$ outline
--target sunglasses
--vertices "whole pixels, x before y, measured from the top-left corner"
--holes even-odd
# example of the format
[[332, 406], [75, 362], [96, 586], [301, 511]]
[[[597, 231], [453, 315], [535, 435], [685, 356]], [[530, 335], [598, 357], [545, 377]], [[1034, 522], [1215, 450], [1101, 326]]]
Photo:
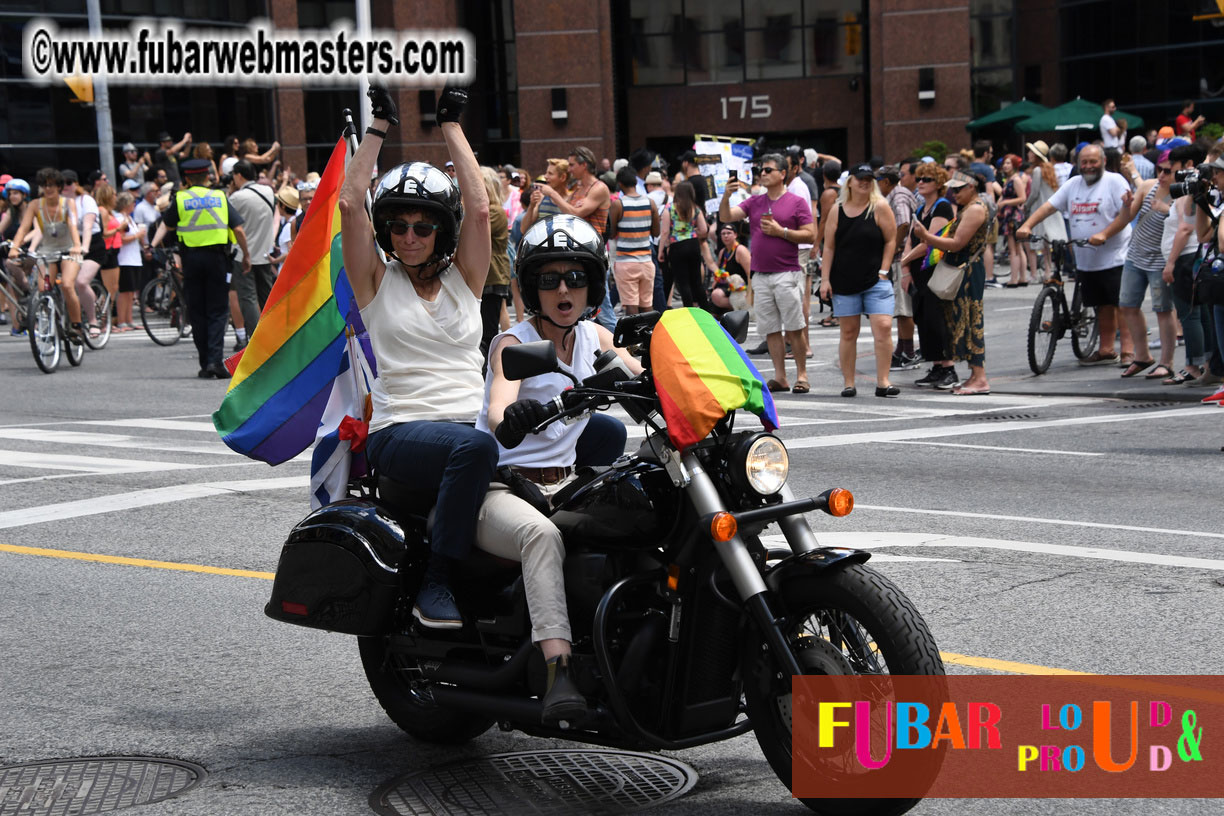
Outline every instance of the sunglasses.
[[423, 222], [410, 223], [400, 220], [390, 220], [385, 223], [391, 233], [397, 236], [402, 236], [407, 234], [411, 229], [417, 237], [424, 239], [429, 237], [433, 233], [441, 228], [441, 226]]
[[1159, 174], [1163, 174], [1172, 173], [1173, 171], [1171, 167], [1157, 167]]
[[932, 183], [936, 182], [936, 178], [932, 177], [916, 177], [916, 181], [921, 183], [922, 182], [932, 182]]
[[558, 289], [563, 280], [569, 289], [585, 288], [588, 284], [588, 277], [585, 270], [578, 269], [576, 270], [569, 270], [563, 273], [555, 272], [547, 272], [539, 274], [537, 281], [537, 289], [549, 291]]
[[765, 167], [760, 169], [760, 174], [763, 175], [775, 172], [782, 172], [777, 168], [769, 167]]

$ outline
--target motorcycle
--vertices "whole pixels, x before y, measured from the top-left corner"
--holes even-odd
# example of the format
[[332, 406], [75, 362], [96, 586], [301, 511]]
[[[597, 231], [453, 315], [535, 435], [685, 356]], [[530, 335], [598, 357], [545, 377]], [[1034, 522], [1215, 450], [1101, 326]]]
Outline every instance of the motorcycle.
[[[410, 612], [429, 554], [430, 500], [372, 476], [350, 483], [350, 497], [313, 512], [294, 528], [284, 545], [266, 614], [279, 621], [355, 635], [369, 685], [391, 720], [413, 737], [429, 743], [464, 744], [497, 723], [501, 729], [631, 750], [677, 750], [732, 738], [751, 731], [780, 782], [791, 788], [791, 678], [795, 675], [941, 675], [945, 672], [935, 642], [917, 609], [894, 584], [867, 566], [868, 552], [819, 546], [803, 514], [819, 510], [836, 517], [852, 511], [852, 494], [836, 487], [814, 497], [797, 498], [786, 483], [789, 465], [784, 442], [763, 430], [735, 430], [735, 411], [724, 416], [704, 439], [680, 452], [668, 439], [650, 369], [650, 338], [658, 313], [645, 313], [620, 320], [614, 343], [637, 351], [646, 370], [634, 378], [606, 351], [592, 376], [554, 398], [547, 417], [535, 430], [617, 404], [648, 432], [639, 449], [607, 467], [578, 469], [580, 476], [553, 497], [551, 519], [562, 532], [566, 548], [565, 585], [573, 635], [572, 673], [591, 705], [585, 719], [543, 726], [540, 700], [546, 688], [545, 661], [530, 641], [530, 625], [519, 564], [474, 551], [453, 588], [466, 623], [459, 631], [421, 628]], [[502, 366], [512, 380], [559, 370], [550, 340], [506, 348]], [[823, 814], [901, 814], [919, 799], [803, 799], [808, 808]], [[748, 313], [732, 312], [721, 319], [729, 334], [743, 342]], [[769, 547], [760, 536], [770, 523], [778, 524], [789, 547]]]

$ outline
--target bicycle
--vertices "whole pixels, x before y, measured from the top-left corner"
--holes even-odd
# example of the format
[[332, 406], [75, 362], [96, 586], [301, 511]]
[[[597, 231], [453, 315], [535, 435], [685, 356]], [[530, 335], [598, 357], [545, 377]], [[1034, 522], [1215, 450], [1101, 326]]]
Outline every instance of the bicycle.
[[9, 312], [11, 319], [12, 331], [16, 334], [23, 330], [27, 322], [27, 311], [30, 295], [28, 283], [18, 281], [9, 270], [6, 264], [11, 243], [7, 241], [0, 243], [0, 301], [9, 305]]
[[[34, 279], [31, 285], [32, 293], [27, 315], [27, 332], [36, 364], [46, 374], [54, 373], [58, 367], [61, 355], [61, 347], [71, 366], [75, 367], [81, 364], [84, 354], [83, 339], [71, 332], [60, 283], [59, 263], [69, 258], [69, 253], [59, 252], [46, 254], [25, 254], [35, 260]], [[53, 278], [49, 271], [49, 264], [56, 264], [57, 273]]]
[[[1039, 237], [1031, 237], [1030, 243], [1047, 242], [1051, 256], [1051, 276], [1043, 285], [1033, 306], [1028, 327], [1028, 359], [1031, 370], [1039, 376], [1047, 371], [1053, 358], [1057, 341], [1070, 332], [1073, 352], [1080, 361], [1089, 357], [1098, 349], [1100, 339], [1096, 308], [1084, 306], [1079, 276], [1076, 272], [1074, 255], [1069, 246], [1089, 246], [1088, 240], [1052, 241]], [[1070, 306], [1066, 300], [1064, 274], [1068, 278], [1074, 276], [1074, 286]]]
[[139, 303], [141, 322], [149, 336], [157, 345], [171, 346], [190, 333], [191, 329], [187, 315], [186, 298], [182, 285], [177, 251], [167, 250], [156, 255], [159, 265], [157, 275], [142, 288]]
[[[103, 283], [95, 277], [90, 284], [95, 300], [94, 320], [88, 320], [83, 313], [82, 321], [85, 325], [83, 340], [88, 347], [93, 350], [100, 350], [106, 346], [112, 333], [112, 296]], [[95, 338], [91, 337], [89, 329], [90, 324], [96, 324], [100, 330], [99, 336]]]

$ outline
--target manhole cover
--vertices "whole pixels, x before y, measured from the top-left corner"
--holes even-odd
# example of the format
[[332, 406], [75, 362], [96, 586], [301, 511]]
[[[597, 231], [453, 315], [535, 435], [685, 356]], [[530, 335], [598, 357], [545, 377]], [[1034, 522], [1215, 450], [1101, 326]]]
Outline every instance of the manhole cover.
[[455, 763], [405, 775], [381, 786], [370, 798], [372, 809], [385, 816], [449, 816], [453, 814], [615, 814], [636, 812], [678, 798], [696, 785], [697, 773], [685, 763], [649, 754], [604, 750], [547, 750], [543, 751], [499, 754]]
[[95, 757], [63, 760], [50, 760], [0, 768], [0, 816], [87, 816], [161, 801], [181, 794], [195, 787], [207, 775], [203, 767], [175, 760], [139, 757]]

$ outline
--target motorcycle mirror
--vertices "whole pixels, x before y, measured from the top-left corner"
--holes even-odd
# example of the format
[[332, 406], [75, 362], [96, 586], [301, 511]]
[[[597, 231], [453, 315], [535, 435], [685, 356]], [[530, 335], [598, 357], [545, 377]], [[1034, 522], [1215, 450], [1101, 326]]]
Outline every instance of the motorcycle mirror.
[[520, 380], [559, 370], [554, 345], [551, 339], [533, 342], [508, 346], [502, 352], [501, 364], [504, 375], [510, 380]]
[[743, 343], [747, 336], [750, 316], [750, 312], [746, 310], [739, 310], [726, 313], [720, 319], [720, 324], [737, 343]]

